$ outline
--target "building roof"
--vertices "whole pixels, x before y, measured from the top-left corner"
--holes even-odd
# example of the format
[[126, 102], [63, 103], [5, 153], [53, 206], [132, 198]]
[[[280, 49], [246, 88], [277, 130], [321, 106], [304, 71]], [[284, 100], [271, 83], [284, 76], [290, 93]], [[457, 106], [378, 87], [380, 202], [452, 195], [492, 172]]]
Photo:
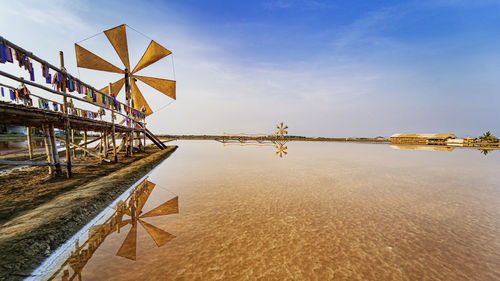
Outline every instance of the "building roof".
[[434, 139], [446, 139], [451, 138], [453, 139], [457, 137], [453, 134], [395, 134], [390, 137], [392, 138], [402, 137], [411, 138], [415, 138]]

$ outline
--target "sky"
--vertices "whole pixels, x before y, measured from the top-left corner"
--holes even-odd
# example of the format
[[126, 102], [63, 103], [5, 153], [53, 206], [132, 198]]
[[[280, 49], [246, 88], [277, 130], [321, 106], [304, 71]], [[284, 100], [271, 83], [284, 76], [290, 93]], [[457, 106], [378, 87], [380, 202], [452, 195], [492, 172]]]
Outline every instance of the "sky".
[[148, 128], [159, 134], [172, 134], [273, 133], [277, 122], [286, 122], [291, 135], [338, 137], [364, 137], [389, 136], [394, 133], [454, 133], [458, 136], [477, 136], [488, 130], [500, 135], [500, 0], [370, 1], [273, 0], [253, 1], [86, 1], [36, 0], [14, 1], [0, 0], [2, 36], [58, 66], [58, 50], [64, 51], [66, 67], [70, 73], [99, 88], [119, 79], [118, 75], [77, 68], [73, 44], [76, 42], [122, 68], [121, 64], [102, 31], [124, 23], [133, 28], [127, 28], [131, 65], [139, 61], [151, 38], [174, 53], [145, 70], [140, 74], [177, 80], [177, 100], [172, 100], [144, 84], [138, 84], [155, 113], [147, 118]]

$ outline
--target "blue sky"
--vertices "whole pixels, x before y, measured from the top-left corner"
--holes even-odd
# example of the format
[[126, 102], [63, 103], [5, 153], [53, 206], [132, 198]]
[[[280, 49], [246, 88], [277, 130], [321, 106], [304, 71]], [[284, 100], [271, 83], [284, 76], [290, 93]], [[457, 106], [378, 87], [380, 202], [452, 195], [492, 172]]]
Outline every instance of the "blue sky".
[[[5, 14], [0, 20], [5, 29], [2, 35], [57, 64], [57, 50], [64, 49], [70, 72], [80, 74], [82, 79], [100, 87], [116, 78], [76, 69], [73, 44], [94, 34], [123, 23], [130, 25], [173, 51], [175, 73], [172, 67], [172, 58], [166, 59], [150, 70], [152, 76], [178, 80], [177, 101], [172, 103], [151, 89], [143, 90], [156, 113], [149, 118], [149, 126], [156, 132], [185, 134], [256, 133], [271, 133], [276, 122], [284, 121], [289, 125], [291, 134], [315, 136], [388, 136], [395, 132], [454, 133], [460, 136], [478, 135], [489, 129], [500, 135], [500, 1], [471, 1], [449, 0], [427, 1], [311, 1], [301, 0], [283, 1], [151, 1], [138, 4], [134, 1], [68, 1], [50, 0], [45, 2], [25, 1], [18, 3], [0, 2]], [[128, 30], [132, 60], [136, 62], [149, 42], [144, 36]], [[104, 36], [97, 36], [81, 44], [107, 58], [113, 55]], [[120, 64], [115, 56], [111, 61]]]

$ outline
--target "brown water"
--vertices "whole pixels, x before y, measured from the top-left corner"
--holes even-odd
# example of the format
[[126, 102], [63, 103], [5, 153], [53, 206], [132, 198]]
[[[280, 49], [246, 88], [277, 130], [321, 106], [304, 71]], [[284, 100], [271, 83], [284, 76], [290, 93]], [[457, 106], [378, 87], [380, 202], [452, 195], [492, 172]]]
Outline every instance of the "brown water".
[[62, 266], [55, 279], [76, 278], [79, 271], [83, 280], [372, 280], [500, 280], [500, 151], [494, 151], [485, 156], [476, 150], [458, 149], [447, 151], [396, 150], [387, 145], [375, 144], [315, 143], [296, 142], [288, 143], [287, 155], [280, 159], [272, 146], [224, 146], [220, 143], [205, 141], [178, 142], [179, 149], [153, 172], [149, 179], [153, 183], [139, 205], [145, 203], [143, 208], [133, 209], [134, 219], [123, 222], [119, 233], [112, 229], [101, 236], [98, 245], [83, 258], [75, 259]]

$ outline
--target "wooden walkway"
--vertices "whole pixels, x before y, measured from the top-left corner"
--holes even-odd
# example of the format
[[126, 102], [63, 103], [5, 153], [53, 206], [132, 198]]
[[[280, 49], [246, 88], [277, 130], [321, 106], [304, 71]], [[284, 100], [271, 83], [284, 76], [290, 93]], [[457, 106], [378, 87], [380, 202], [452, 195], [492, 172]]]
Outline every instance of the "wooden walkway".
[[[43, 125], [51, 124], [56, 128], [63, 130], [66, 128], [66, 120], [69, 119], [71, 129], [82, 131], [108, 132], [113, 129], [113, 124], [110, 122], [99, 120], [95, 120], [74, 115], [69, 115], [66, 117], [65, 113], [41, 109], [32, 107], [28, 107], [21, 104], [17, 104], [0, 101], [0, 124], [17, 126], [34, 127], [41, 129]], [[133, 128], [118, 124], [115, 124], [115, 131], [119, 133], [126, 133], [131, 132]], [[141, 128], [134, 128], [135, 132], [139, 132], [144, 133], [145, 130]]]
[[[113, 87], [111, 83], [104, 89], [99, 90], [68, 73], [64, 66], [63, 52], [59, 52], [60, 67], [55, 66], [0, 36], [0, 66], [10, 64], [25, 68], [30, 74], [29, 81], [23, 77], [19, 77], [0, 69], [0, 75], [14, 83], [21, 83], [18, 87], [8, 84], [0, 83], [4, 99], [10, 96], [10, 102], [0, 101], [0, 125], [25, 126], [27, 130], [28, 149], [29, 159], [33, 160], [33, 149], [31, 143], [32, 128], [36, 128], [43, 134], [49, 172], [49, 177], [62, 174], [61, 166], [66, 166], [66, 177], [71, 177], [71, 160], [76, 154], [70, 152], [78, 149], [83, 150], [85, 154], [107, 162], [118, 162], [118, 153], [124, 153], [131, 156], [135, 151], [144, 149], [147, 138], [161, 149], [167, 148], [157, 137], [146, 128], [144, 111], [132, 107], [131, 98], [124, 102], [119, 102], [113, 94]], [[2, 164], [13, 165], [43, 165], [43, 162], [27, 161], [23, 162], [2, 160]], [[61, 162], [56, 146], [56, 142], [64, 143], [66, 152], [65, 163]], [[83, 142], [77, 144], [74, 137], [75, 131], [83, 132], [84, 136]], [[97, 132], [101, 136], [92, 140], [87, 140], [87, 132]], [[65, 135], [64, 139], [56, 138], [55, 128], [61, 129]], [[35, 82], [35, 73], [43, 74], [42, 83]], [[130, 93], [130, 84], [125, 82], [125, 92]], [[99, 141], [93, 150], [87, 145]], [[117, 117], [122, 117], [122, 122], [116, 123]], [[75, 107], [74, 101], [84, 108]], [[61, 97], [63, 102], [53, 100]], [[32, 63], [39, 63], [36, 67]], [[53, 87], [46, 87], [49, 83]], [[38, 90], [37, 94], [31, 91]]]

